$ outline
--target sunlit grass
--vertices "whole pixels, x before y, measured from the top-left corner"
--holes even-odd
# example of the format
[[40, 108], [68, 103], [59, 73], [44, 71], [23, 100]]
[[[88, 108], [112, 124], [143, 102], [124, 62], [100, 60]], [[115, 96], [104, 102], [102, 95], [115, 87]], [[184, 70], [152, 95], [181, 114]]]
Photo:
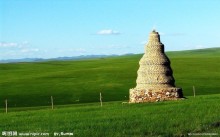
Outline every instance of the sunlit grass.
[[139, 104], [123, 104], [120, 102], [112, 102], [104, 103], [102, 108], [99, 103], [98, 103], [64, 106], [55, 106], [54, 111], [49, 108], [40, 108], [40, 110], [35, 110], [27, 108], [27, 112], [23, 107], [21, 111], [12, 109], [10, 110], [8, 114], [0, 113], [0, 130], [8, 131], [15, 130], [19, 132], [51, 132], [49, 133], [58, 132], [73, 132], [75, 136], [119, 136], [117, 137], [126, 136], [177, 136], [186, 135], [189, 133], [220, 133], [220, 127], [212, 124], [220, 121], [220, 117], [219, 113], [220, 107], [219, 103], [220, 99], [220, 94], [215, 95], [209, 95], [193, 97], [187, 97], [189, 98], [184, 100]]

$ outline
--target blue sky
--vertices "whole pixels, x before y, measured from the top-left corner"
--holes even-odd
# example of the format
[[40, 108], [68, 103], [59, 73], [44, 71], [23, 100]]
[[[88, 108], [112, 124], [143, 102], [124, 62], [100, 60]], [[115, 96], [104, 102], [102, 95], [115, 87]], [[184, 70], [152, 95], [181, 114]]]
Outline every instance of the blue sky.
[[195, 49], [199, 48], [220, 47], [220, 36], [219, 32], [220, 28], [220, 0], [0, 0], [0, 59], [35, 58], [47, 58], [69, 56], [87, 55], [96, 54], [115, 54], [138, 53], [143, 53], [144, 49], [144, 45], [147, 41], [149, 32], [154, 28], [161, 34], [161, 40], [165, 47], [166, 51]]

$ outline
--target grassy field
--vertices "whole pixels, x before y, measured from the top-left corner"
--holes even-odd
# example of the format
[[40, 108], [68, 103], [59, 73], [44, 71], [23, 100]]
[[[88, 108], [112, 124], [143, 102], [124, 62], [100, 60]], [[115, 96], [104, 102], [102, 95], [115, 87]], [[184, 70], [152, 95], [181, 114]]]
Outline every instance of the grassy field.
[[[56, 105], [73, 104], [95, 102], [99, 102], [99, 92], [102, 92], [103, 97], [103, 101], [117, 101], [128, 100], [128, 94], [129, 88], [134, 88], [137, 75], [138, 62], [142, 55], [134, 55], [86, 60], [72, 61], [55, 61], [31, 63], [20, 63], [0, 64], [0, 107], [4, 107], [4, 100], [7, 99], [9, 107], [19, 107], [42, 106], [50, 105], [50, 96], [54, 96], [54, 104]], [[220, 66], [220, 48], [215, 48], [213, 49], [208, 49], [191, 51], [173, 52], [169, 52], [167, 53], [172, 63], [171, 65], [173, 69], [176, 81], [176, 85], [183, 88], [184, 96], [192, 96], [192, 86], [196, 86], [196, 94], [199, 95], [213, 94], [220, 93], [220, 74], [219, 70]]]
[[[142, 55], [134, 55], [86, 60], [72, 61], [57, 61], [30, 63], [20, 63], [0, 64], [0, 98], [1, 102], [0, 115], [0, 133], [3, 131], [16, 131], [19, 133], [27, 133], [48, 132], [52, 137], [54, 132], [68, 132], [72, 133], [76, 136], [85, 137], [89, 136], [100, 137], [125, 137], [130, 136], [134, 137], [147, 136], [161, 136], [165, 137], [176, 136], [186, 136], [190, 133], [194, 134], [199, 133], [215, 133], [220, 135], [220, 104], [218, 103], [220, 100], [220, 73], [218, 68], [220, 68], [220, 47], [213, 49], [207, 49], [191, 51], [171, 52], [167, 53], [172, 63], [171, 65], [174, 71], [174, 76], [176, 80], [176, 85], [182, 87], [184, 94], [188, 99], [183, 100], [138, 104], [122, 104], [122, 101], [127, 101], [129, 88], [135, 87], [136, 73], [139, 66], [138, 62]], [[3, 108], [5, 99], [7, 99], [9, 104], [8, 114], [5, 114]], [[50, 104], [50, 96], [54, 96], [55, 109], [51, 111]], [[99, 92], [102, 92], [104, 104], [101, 108], [99, 102]], [[196, 88], [196, 98], [192, 97], [192, 88], [193, 84]]]
[[52, 110], [48, 107], [40, 108], [42, 110], [34, 110], [35, 108], [29, 108], [29, 111], [24, 111], [25, 108], [15, 108], [9, 109], [9, 114], [0, 113], [0, 131], [16, 131], [20, 133], [32, 132], [49, 132], [51, 135], [55, 132], [70, 132], [74, 134], [74, 137], [86, 137], [90, 136], [95, 137], [130, 137], [153, 136], [171, 137], [172, 136], [186, 136], [190, 133], [215, 133], [220, 135], [220, 117], [219, 113], [220, 107], [219, 102], [220, 94], [216, 94], [212, 95], [202, 95], [195, 97], [197, 98], [190, 97], [184, 100], [139, 104], [123, 104], [120, 102], [105, 102], [101, 108], [99, 103], [80, 104], [61, 106], [56, 106], [54, 110]]

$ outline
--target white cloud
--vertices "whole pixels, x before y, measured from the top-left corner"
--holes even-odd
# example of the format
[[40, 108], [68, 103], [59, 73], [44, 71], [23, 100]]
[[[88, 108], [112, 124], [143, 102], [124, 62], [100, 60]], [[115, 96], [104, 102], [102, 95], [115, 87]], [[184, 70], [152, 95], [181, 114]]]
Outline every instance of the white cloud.
[[36, 57], [40, 56], [40, 55], [45, 53], [45, 51], [31, 46], [31, 45], [28, 41], [24, 41], [22, 42], [0, 42], [0, 59], [8, 59], [17, 58]]
[[0, 52], [0, 60], [3, 59], [13, 59], [22, 58], [26, 58], [41, 57], [39, 56], [41, 53], [39, 49], [29, 48], [31, 49], [25, 49], [13, 50], [15, 49], [11, 50], [7, 50], [4, 52]]
[[97, 32], [98, 35], [119, 35], [120, 33], [120, 32], [115, 30], [109, 29], [104, 29]]
[[25, 53], [35, 52], [39, 52], [40, 50], [36, 48], [28, 48], [20, 50], [20, 52]]
[[23, 48], [29, 45], [29, 42], [27, 41], [25, 41], [20, 43], [12, 42], [0, 42], [0, 48], [5, 48], [3, 49], [12, 48], [19, 48], [17, 49]]
[[0, 47], [3, 48], [8, 48], [15, 47], [19, 47], [19, 44], [18, 43], [10, 42], [0, 42]]

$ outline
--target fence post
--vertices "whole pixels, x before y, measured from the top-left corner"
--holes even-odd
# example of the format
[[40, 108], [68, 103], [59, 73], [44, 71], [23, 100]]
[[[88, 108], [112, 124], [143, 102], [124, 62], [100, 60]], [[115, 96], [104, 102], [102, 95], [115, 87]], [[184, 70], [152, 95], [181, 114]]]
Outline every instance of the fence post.
[[100, 91], [100, 98], [101, 108], [102, 106], [102, 96]]
[[51, 96], [51, 106], [52, 110], [54, 107], [53, 100], [53, 96]]
[[194, 99], [196, 95], [195, 94], [195, 86], [193, 86], [193, 87]]
[[7, 115], [8, 109], [8, 103], [6, 98], [5, 103], [5, 108], [6, 106], [5, 111]]

